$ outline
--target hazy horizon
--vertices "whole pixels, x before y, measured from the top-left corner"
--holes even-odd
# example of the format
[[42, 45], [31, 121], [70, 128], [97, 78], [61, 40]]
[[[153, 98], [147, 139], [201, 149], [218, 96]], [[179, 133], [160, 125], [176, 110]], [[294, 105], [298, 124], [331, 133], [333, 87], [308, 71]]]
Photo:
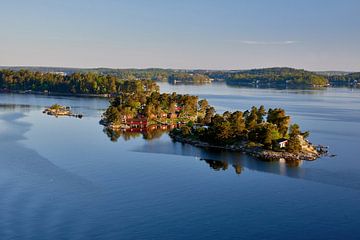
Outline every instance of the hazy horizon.
[[0, 24], [3, 36], [0, 41], [0, 66], [46, 67], [83, 68], [115, 68], [120, 69], [139, 68], [234, 70], [275, 67], [288, 67], [316, 71], [345, 71], [349, 72], [360, 71], [360, 33], [357, 28], [360, 24], [360, 2], [354, 0], [342, 1], [333, 0], [303, 1], [276, 0], [270, 1], [259, 0], [251, 1], [220, 0], [203, 1], [172, 1], [156, 0], [152, 1], [138, 0], [73, 1], [17, 0], [10, 1], [4, 0], [2, 4], [2, 13], [0, 17]]
[[186, 70], [193, 71], [191, 70], [197, 71], [195, 70], [212, 71], [243, 71], [257, 69], [278, 68], [290, 68], [308, 71], [313, 72], [360, 72], [360, 71], [354, 70], [339, 70], [335, 69], [321, 70], [311, 70], [303, 68], [292, 67], [286, 66], [276, 66], [264, 67], [250, 68], [228, 69], [220, 69], [198, 68], [178, 68], [150, 67], [140, 67], [142, 68], [136, 67], [121, 68], [117, 67], [106, 67], [102, 66], [96, 67], [83, 67], [61, 66], [53, 66], [31, 65], [0, 65], [0, 68], [46, 68], [63, 69], [61, 68], [68, 69], [105, 69], [126, 70], [130, 69], [141, 70], [153, 69], [174, 70]]

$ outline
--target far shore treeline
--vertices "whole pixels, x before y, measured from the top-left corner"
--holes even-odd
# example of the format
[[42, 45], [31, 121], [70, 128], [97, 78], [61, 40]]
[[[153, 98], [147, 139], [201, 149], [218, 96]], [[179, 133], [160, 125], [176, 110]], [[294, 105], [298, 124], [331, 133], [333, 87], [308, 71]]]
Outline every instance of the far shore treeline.
[[118, 93], [122, 86], [125, 80], [138, 80], [187, 84], [200, 84], [214, 82], [224, 82], [229, 85], [271, 87], [322, 87], [330, 85], [341, 86], [358, 86], [360, 81], [360, 73], [329, 74], [325, 73], [316, 73], [303, 70], [288, 68], [274, 68], [231, 71], [189, 70], [155, 69], [109, 69], [105, 68], [89, 69], [35, 68], [20, 68], [14, 67], [0, 70], [0, 90], [17, 91], [31, 91], [60, 93], [73, 94], [111, 94]]
[[15, 71], [7, 70], [2, 70], [0, 73], [0, 89], [12, 91], [12, 90], [31, 91], [64, 93], [69, 94], [97, 94], [101, 95], [106, 94], [115, 94], [124, 91], [135, 91], [135, 89], [140, 87], [144, 83], [146, 88], [157, 87], [154, 81], [149, 80], [141, 81], [125, 81], [115, 76], [98, 74], [96, 73], [75, 73], [68, 75], [56, 73], [49, 73], [33, 72], [26, 70]]

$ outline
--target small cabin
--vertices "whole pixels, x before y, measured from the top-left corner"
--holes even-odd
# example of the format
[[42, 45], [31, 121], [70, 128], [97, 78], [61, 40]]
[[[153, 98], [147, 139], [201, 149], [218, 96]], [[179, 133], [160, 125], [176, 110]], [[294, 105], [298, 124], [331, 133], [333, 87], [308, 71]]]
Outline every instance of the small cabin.
[[288, 139], [282, 138], [277, 140], [276, 141], [276, 146], [280, 148], [284, 148], [286, 147], [288, 143]]

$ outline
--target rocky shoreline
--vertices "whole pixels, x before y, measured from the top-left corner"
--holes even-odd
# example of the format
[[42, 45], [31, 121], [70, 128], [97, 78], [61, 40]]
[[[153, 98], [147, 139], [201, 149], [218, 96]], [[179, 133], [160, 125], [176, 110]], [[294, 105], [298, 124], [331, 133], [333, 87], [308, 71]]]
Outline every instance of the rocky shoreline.
[[238, 152], [242, 152], [261, 160], [268, 161], [280, 161], [278, 160], [295, 161], [302, 160], [313, 161], [321, 157], [323, 155], [313, 147], [310, 143], [306, 143], [311, 147], [311, 151], [302, 151], [298, 153], [292, 153], [284, 151], [279, 151], [267, 150], [260, 147], [250, 147], [246, 146], [246, 142], [236, 145], [228, 145], [222, 146], [216, 145], [212, 145], [208, 143], [197, 140], [186, 138], [181, 137], [173, 134], [174, 133], [169, 133], [170, 137], [175, 141], [192, 145], [196, 147], [231, 151]]

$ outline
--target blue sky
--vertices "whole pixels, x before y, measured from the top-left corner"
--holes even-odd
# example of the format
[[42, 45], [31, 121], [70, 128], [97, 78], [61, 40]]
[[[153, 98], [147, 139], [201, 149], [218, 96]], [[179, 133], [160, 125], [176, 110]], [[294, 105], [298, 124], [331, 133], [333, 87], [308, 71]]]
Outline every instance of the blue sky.
[[278, 66], [285, 66], [315, 70], [347, 70], [360, 71], [360, 1], [353, 0], [180, 0], [24, 0], [0, 0], [1, 13], [0, 18], [0, 65], [22, 65], [43, 66], [140, 68], [153, 67], [174, 68], [243, 69]]

